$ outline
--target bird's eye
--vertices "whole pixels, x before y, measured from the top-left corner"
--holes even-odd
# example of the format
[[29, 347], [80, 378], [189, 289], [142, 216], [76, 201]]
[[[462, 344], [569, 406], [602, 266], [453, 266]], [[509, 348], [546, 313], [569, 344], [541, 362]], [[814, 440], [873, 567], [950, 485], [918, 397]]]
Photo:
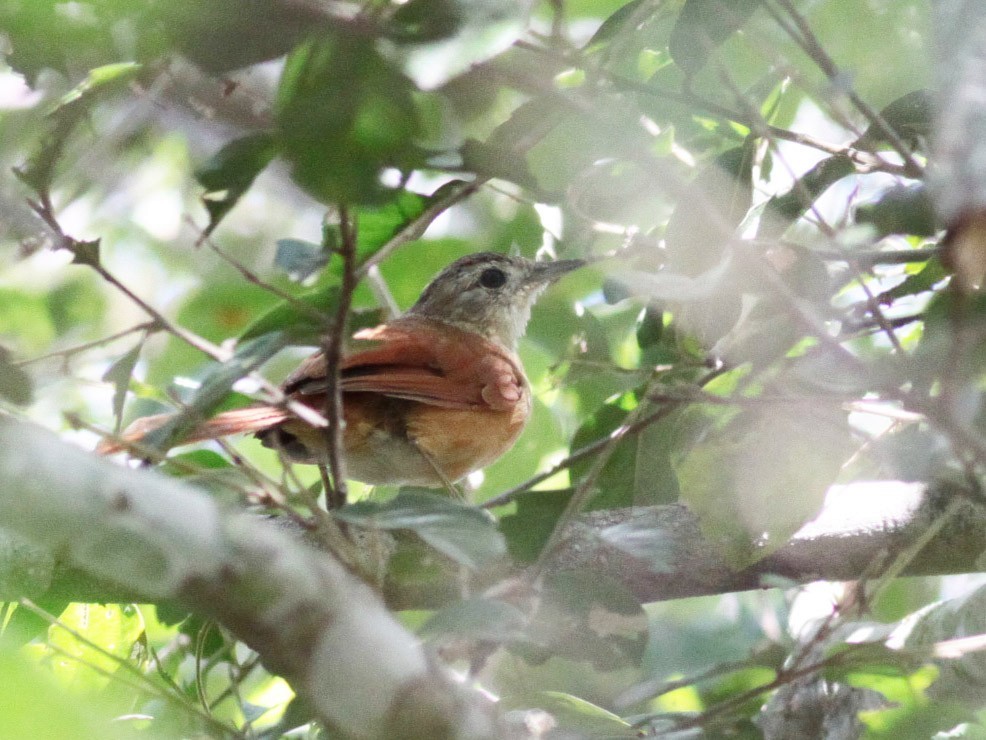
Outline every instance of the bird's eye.
[[483, 288], [493, 289], [501, 287], [507, 282], [507, 276], [505, 272], [498, 268], [487, 268], [480, 274], [479, 283]]

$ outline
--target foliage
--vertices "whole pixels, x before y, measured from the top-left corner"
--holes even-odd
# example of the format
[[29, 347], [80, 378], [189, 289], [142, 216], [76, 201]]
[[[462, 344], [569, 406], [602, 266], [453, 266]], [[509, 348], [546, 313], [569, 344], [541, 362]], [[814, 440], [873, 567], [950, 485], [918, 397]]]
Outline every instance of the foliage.
[[[983, 633], [979, 590], [921, 612], [944, 593], [936, 580], [894, 581], [904, 562], [875, 564], [854, 589], [831, 586], [829, 601], [783, 581], [766, 596], [733, 595], [647, 606], [619, 578], [544, 573], [563, 526], [583, 512], [686, 503], [723, 559], [739, 571], [775, 552], [816, 515], [832, 484], [881, 479], [919, 481], [945, 493], [942, 518], [981, 504], [986, 438], [983, 296], [950, 284], [951, 272], [969, 263], [949, 240], [983, 208], [982, 142], [952, 142], [930, 89], [965, 100], [948, 81], [984, 17], [932, 19], [927, 0], [575, 0], [537, 4], [531, 12], [510, 0], [308, 3], [279, 0], [37, 0], [0, 5], [6, 67], [0, 70], [0, 251], [0, 412], [36, 421], [89, 445], [149, 412], [179, 411], [139, 452], [163, 473], [185, 479], [231, 507], [249, 506], [308, 528], [340, 522], [360, 552], [346, 563], [388, 599], [396, 583], [427, 584], [452, 563], [461, 579], [444, 585], [448, 603], [403, 610], [398, 616], [451, 664], [469, 667], [511, 713], [556, 724], [555, 737], [691, 736], [784, 737], [788, 706], [812, 706], [809, 720], [841, 737], [983, 735], [983, 645], [955, 640]], [[172, 450], [198, 418], [260, 398], [344, 316], [350, 330], [375, 325], [393, 308], [407, 309], [431, 277], [454, 258], [482, 249], [589, 259], [592, 265], [552, 287], [539, 303], [520, 351], [536, 396], [533, 419], [512, 452], [469, 481], [471, 506], [428, 492], [350, 487], [351, 504], [331, 516], [316, 506], [323, 480], [246, 438], [194, 450]], [[9, 603], [1, 624], [1, 736], [187, 736], [328, 737], [288, 686], [234, 632], [174, 604], [82, 604], [40, 599]], [[668, 542], [651, 537], [660, 517], [649, 515], [600, 530], [597, 537], [658, 575], [676, 572]], [[963, 186], [933, 180], [931, 140]], [[22, 552], [0, 525], [0, 566]], [[27, 692], [51, 698], [44, 713], [17, 703]], [[17, 597], [17, 581], [0, 568], [0, 598]], [[934, 25], [956, 43], [945, 53], [932, 47]]]

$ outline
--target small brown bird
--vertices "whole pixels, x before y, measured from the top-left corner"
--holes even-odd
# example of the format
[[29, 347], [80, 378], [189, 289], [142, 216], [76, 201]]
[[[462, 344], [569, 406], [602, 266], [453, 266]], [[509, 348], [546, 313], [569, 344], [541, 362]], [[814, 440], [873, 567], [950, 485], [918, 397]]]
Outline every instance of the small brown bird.
[[[510, 449], [522, 431], [531, 411], [530, 388], [515, 348], [527, 325], [533, 303], [548, 284], [584, 263], [578, 259], [542, 263], [493, 253], [477, 253], [458, 260], [438, 274], [407, 313], [383, 325], [357, 332], [339, 368], [344, 424], [342, 443], [349, 478], [377, 485], [443, 486], [492, 463]], [[301, 463], [326, 463], [327, 447], [324, 429], [311, 426], [281, 406], [257, 405], [220, 414], [192, 429], [186, 443], [238, 433], [255, 433], [265, 446], [282, 450], [288, 458]], [[327, 388], [325, 356], [320, 352], [306, 359], [281, 386], [286, 395], [321, 412]], [[124, 442], [135, 442], [168, 419], [166, 415], [137, 420], [123, 435]], [[119, 451], [124, 445], [110, 442], [101, 446], [101, 452]]]

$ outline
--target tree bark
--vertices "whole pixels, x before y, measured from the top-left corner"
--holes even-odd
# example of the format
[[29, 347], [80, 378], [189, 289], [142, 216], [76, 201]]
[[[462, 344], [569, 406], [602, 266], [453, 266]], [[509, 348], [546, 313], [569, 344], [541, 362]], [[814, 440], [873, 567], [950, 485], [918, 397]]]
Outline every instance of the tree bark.
[[[324, 724], [346, 738], [502, 738], [491, 703], [477, 693], [456, 685], [425, 653], [416, 639], [395, 621], [379, 598], [332, 558], [300, 542], [290, 534], [246, 514], [222, 512], [212, 500], [179, 481], [145, 471], [124, 469], [69, 445], [47, 430], [0, 418], [0, 521], [9, 535], [0, 551], [9, 561], [0, 565], [0, 583], [9, 588], [34, 578], [36, 588], [53, 569], [49, 554], [141, 600], [173, 600], [196, 612], [216, 619], [259, 653], [268, 668], [286, 678]], [[31, 543], [42, 549], [37, 568], [29, 568]], [[11, 559], [19, 562], [19, 569], [9, 568]]]
[[[452, 736], [495, 737], [498, 731], [489, 705], [480, 696], [453, 685], [385, 608], [437, 607], [459, 598], [459, 567], [450, 563], [430, 581], [409, 583], [395, 579], [386, 586], [386, 604], [331, 557], [304, 544], [290, 532], [247, 514], [222, 511], [209, 497], [178, 481], [152, 472], [122, 468], [78, 449], [41, 428], [7, 419], [0, 422], [0, 599], [43, 596], [80, 601], [174, 601], [219, 621], [261, 654], [270, 669], [286, 677], [326, 724], [351, 737], [384, 737], [401, 721], [401, 737], [432, 736], [441, 727], [451, 728]], [[742, 570], [731, 567], [700, 529], [697, 518], [682, 505], [591, 512], [572, 524], [547, 569], [554, 572], [596, 573], [619, 581], [643, 602], [825, 580], [850, 580], [877, 574], [896, 562], [905, 576], [978, 571], [986, 537], [986, 509], [947, 490], [931, 491], [919, 483], [868, 482], [832, 488], [822, 512], [780, 549]], [[524, 570], [503, 561], [479, 576], [489, 584]], [[634, 528], [634, 550], [629, 552], [615, 527]], [[661, 554], [659, 558], [640, 556], [641, 545]]]

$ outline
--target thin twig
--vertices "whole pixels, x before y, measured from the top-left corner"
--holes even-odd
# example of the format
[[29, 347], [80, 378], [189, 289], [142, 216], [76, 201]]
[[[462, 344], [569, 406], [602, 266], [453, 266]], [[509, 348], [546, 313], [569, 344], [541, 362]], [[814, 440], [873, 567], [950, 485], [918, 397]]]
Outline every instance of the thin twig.
[[405, 244], [420, 238], [435, 219], [451, 207], [464, 200], [479, 189], [485, 182], [487, 178], [481, 178], [471, 182], [462, 182], [452, 188], [440, 198], [432, 203], [417, 217], [403, 227], [381, 247], [360, 264], [353, 272], [357, 281], [366, 276], [371, 267], [380, 263]]
[[341, 241], [338, 253], [342, 259], [342, 273], [337, 310], [332, 326], [323, 343], [323, 352], [325, 357], [326, 389], [323, 412], [329, 424], [325, 430], [328, 463], [332, 476], [332, 487], [326, 489], [326, 503], [329, 509], [339, 508], [345, 504], [347, 496], [345, 464], [342, 449], [342, 397], [339, 380], [340, 369], [353, 293], [359, 281], [356, 268], [356, 251], [357, 225], [347, 206], [339, 206]]
[[73, 356], [113, 342], [134, 333], [145, 331], [153, 331], [160, 328], [155, 321], [147, 321], [109, 336], [62, 350], [55, 351], [31, 358], [15, 361], [11, 364], [18, 366], [24, 366], [55, 358], [67, 359]]
[[297, 310], [322, 326], [329, 326], [331, 317], [293, 295], [262, 279], [244, 264], [222, 250], [214, 241], [211, 236], [205, 235], [200, 239], [218, 256], [237, 271], [247, 281], [276, 296], [289, 304]]
[[140, 669], [128, 660], [116, 655], [78, 631], [66, 625], [59, 619], [42, 608], [26, 597], [22, 597], [18, 602], [20, 606], [35, 614], [49, 624], [65, 631], [78, 641], [107, 658], [136, 679], [137, 684], [123, 681], [117, 673], [107, 671], [101, 667], [85, 661], [77, 655], [64, 651], [54, 645], [48, 645], [54, 650], [60, 651], [65, 657], [79, 661], [83, 665], [114, 681], [119, 681], [138, 691], [143, 690], [195, 715], [209, 726], [218, 731], [224, 736], [239, 738], [245, 737], [233, 728], [223, 724], [204, 712], [200, 711], [196, 705], [190, 703], [177, 687], [171, 685], [178, 695], [163, 690], [146, 676]]
[[[875, 109], [865, 102], [851, 86], [845, 84], [844, 76], [812, 31], [806, 19], [793, 5], [790, 0], [775, 0], [787, 13], [796, 26], [797, 32], [785, 23], [779, 24], [816, 64], [834, 85], [845, 88], [846, 93], [853, 104], [901, 157], [904, 163], [906, 175], [913, 178], [923, 177], [924, 168], [915, 160], [906, 143]], [[775, 15], [776, 20], [780, 21], [779, 16]]]
[[[593, 68], [593, 73], [601, 76], [617, 89], [672, 101], [697, 108], [715, 117], [753, 128], [753, 121], [744, 114], [703, 98], [695, 93], [678, 91], [630, 79], [603, 69]], [[837, 145], [820, 140], [808, 134], [790, 130], [766, 123], [766, 131], [772, 138], [785, 140], [833, 155], [844, 156], [865, 168], [900, 175], [909, 175], [909, 170], [904, 166], [888, 162], [871, 152], [858, 149], [850, 145]], [[562, 62], [576, 66], [585, 71], [586, 67], [578, 56], [562, 54], [556, 49], [548, 48], [522, 40], [515, 43], [517, 47], [557, 59]]]

